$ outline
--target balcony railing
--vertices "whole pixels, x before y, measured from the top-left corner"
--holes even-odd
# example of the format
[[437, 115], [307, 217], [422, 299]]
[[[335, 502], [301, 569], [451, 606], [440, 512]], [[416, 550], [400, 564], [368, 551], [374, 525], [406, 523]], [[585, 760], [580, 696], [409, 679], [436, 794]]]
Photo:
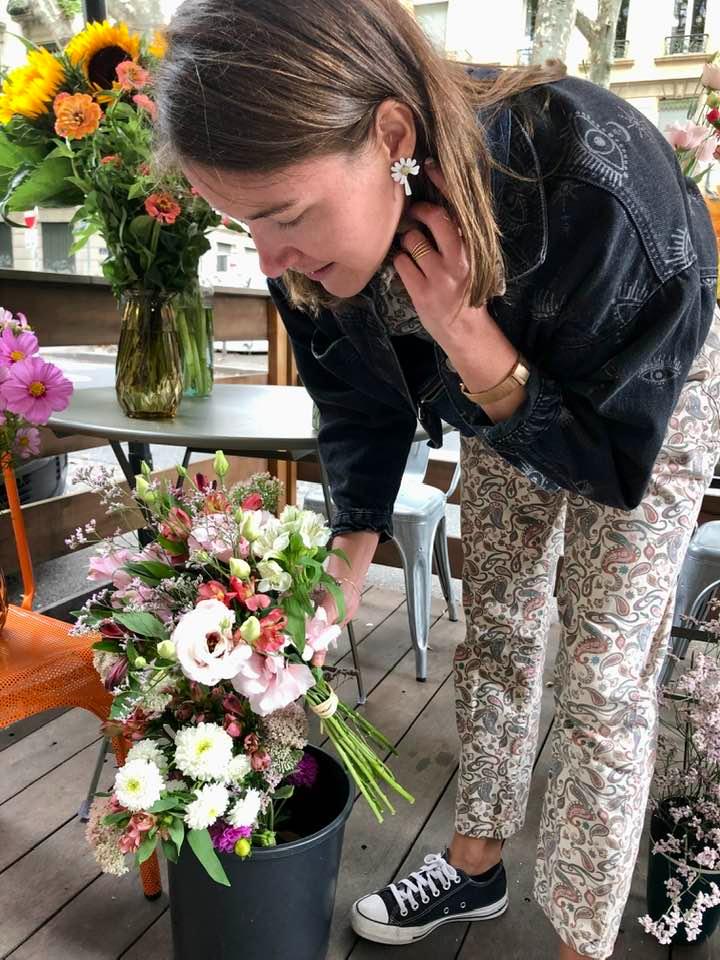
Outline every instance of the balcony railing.
[[525, 66], [530, 64], [532, 55], [532, 46], [527, 48], [522, 48], [517, 50], [517, 64]]
[[665, 38], [665, 55], [675, 55], [705, 53], [706, 51], [709, 35], [704, 33], [696, 33], [698, 34], [678, 35], [670, 36]]
[[628, 40], [615, 40], [613, 53], [614, 59], [624, 59], [628, 57], [628, 49], [629, 45]]

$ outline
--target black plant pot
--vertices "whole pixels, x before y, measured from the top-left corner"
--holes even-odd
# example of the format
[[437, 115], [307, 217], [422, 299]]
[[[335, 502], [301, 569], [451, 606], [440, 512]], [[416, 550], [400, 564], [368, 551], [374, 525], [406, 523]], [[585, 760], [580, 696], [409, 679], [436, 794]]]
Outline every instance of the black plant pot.
[[344, 831], [355, 796], [354, 786], [335, 757], [311, 745], [305, 749], [319, 762], [318, 777], [312, 788], [298, 788], [287, 805], [291, 815], [290, 827], [305, 836], [272, 848], [254, 848], [247, 861], [231, 854], [218, 854], [232, 886], [226, 887], [212, 881], [185, 842], [177, 864], [168, 863], [174, 960], [197, 960], [202, 957], [229, 960], [323, 960], [327, 952]]
[[[647, 901], [648, 913], [653, 920], [659, 920], [671, 906], [665, 884], [666, 880], [677, 878], [683, 882], [675, 862], [665, 854], [652, 852], [654, 843], [658, 840], [664, 839], [669, 833], [667, 821], [657, 813], [653, 813], [650, 824], [647, 881]], [[702, 943], [714, 933], [720, 922], [720, 905], [706, 910], [703, 915], [701, 929], [697, 938], [688, 942], [684, 924], [679, 927], [671, 942], [678, 945], [690, 943], [695, 944]], [[703, 873], [693, 887], [693, 892], [686, 892], [680, 899], [679, 908], [684, 911], [692, 906], [697, 892], [709, 893], [711, 881], [720, 884], [720, 873], [707, 871]]]

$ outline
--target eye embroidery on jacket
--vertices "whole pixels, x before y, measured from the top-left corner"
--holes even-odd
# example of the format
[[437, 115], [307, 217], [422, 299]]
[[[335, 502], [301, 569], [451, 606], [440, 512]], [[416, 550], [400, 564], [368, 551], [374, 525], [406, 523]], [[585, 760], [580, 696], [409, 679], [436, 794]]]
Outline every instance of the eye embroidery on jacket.
[[581, 111], [577, 111], [572, 118], [572, 127], [581, 148], [576, 157], [578, 162], [592, 171], [600, 180], [618, 188], [628, 176], [627, 152], [625, 146], [630, 140], [630, 135], [627, 129], [615, 121], [611, 121], [601, 127], [589, 116]]
[[652, 366], [647, 366], [639, 371], [639, 375], [644, 381], [653, 385], [663, 386], [670, 382], [680, 375], [681, 371], [681, 365], [680, 361], [671, 357], [666, 358], [657, 358]]
[[666, 261], [667, 265], [679, 268], [684, 267], [694, 262], [695, 258], [695, 253], [689, 231], [685, 228], [681, 228], [673, 231], [668, 249], [668, 255]]

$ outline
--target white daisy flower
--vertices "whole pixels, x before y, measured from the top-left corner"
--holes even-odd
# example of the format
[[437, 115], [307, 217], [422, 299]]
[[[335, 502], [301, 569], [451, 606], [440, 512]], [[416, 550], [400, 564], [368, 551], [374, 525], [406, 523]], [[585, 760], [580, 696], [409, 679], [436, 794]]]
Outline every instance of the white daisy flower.
[[196, 791], [196, 799], [187, 806], [184, 820], [190, 829], [204, 829], [210, 826], [225, 812], [229, 799], [228, 790], [221, 784], [207, 784]]
[[227, 770], [227, 778], [228, 782], [239, 785], [252, 769], [249, 757], [245, 754], [239, 754], [232, 759]]
[[195, 727], [188, 727], [178, 731], [175, 742], [175, 765], [186, 775], [197, 780], [224, 780], [233, 752], [233, 739], [222, 727], [216, 724], [201, 722]]
[[259, 814], [262, 800], [262, 794], [257, 789], [251, 788], [246, 791], [245, 797], [237, 801], [226, 815], [226, 819], [231, 825], [236, 827], [245, 826], [253, 826]]
[[419, 164], [412, 158], [402, 158], [391, 165], [391, 175], [393, 180], [404, 185], [405, 192], [407, 196], [411, 196], [411, 190], [408, 179], [408, 175], [417, 175], [419, 172]]
[[129, 762], [136, 759], [144, 759], [155, 763], [162, 773], [166, 775], [168, 768], [168, 760], [158, 742], [158, 741], [147, 739], [134, 743], [128, 752], [126, 762]]
[[160, 770], [156, 764], [150, 760], [142, 758], [138, 758], [126, 762], [115, 775], [114, 792], [119, 802], [132, 811], [148, 810], [160, 797], [165, 784]]

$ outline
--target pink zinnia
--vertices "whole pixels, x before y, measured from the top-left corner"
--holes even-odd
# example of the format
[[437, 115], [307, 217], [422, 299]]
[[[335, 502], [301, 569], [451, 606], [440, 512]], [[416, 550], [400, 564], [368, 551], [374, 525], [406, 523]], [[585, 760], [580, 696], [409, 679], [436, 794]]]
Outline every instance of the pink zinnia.
[[151, 195], [146, 199], [144, 204], [146, 211], [149, 215], [163, 224], [170, 225], [174, 224], [177, 218], [182, 212], [181, 207], [172, 196], [172, 195], [166, 192], [158, 192]]
[[15, 439], [15, 451], [21, 459], [27, 459], [31, 456], [39, 454], [40, 450], [40, 433], [35, 427], [23, 427], [17, 431]]
[[39, 348], [36, 336], [29, 332], [14, 333], [10, 327], [6, 327], [0, 335], [0, 365], [9, 366], [20, 362], [37, 353]]
[[128, 91], [134, 89], [141, 89], [146, 86], [150, 79], [150, 73], [132, 60], [125, 60], [116, 66], [116, 73], [122, 89]]
[[132, 99], [135, 104], [142, 109], [148, 112], [154, 122], [157, 117], [157, 107], [154, 101], [150, 99], [147, 95], [141, 93], [133, 96]]
[[12, 365], [9, 376], [2, 385], [2, 391], [10, 411], [23, 417], [33, 424], [45, 424], [52, 413], [67, 408], [73, 389], [72, 384], [63, 375], [60, 369], [53, 364], [45, 362], [39, 357], [31, 357]]

